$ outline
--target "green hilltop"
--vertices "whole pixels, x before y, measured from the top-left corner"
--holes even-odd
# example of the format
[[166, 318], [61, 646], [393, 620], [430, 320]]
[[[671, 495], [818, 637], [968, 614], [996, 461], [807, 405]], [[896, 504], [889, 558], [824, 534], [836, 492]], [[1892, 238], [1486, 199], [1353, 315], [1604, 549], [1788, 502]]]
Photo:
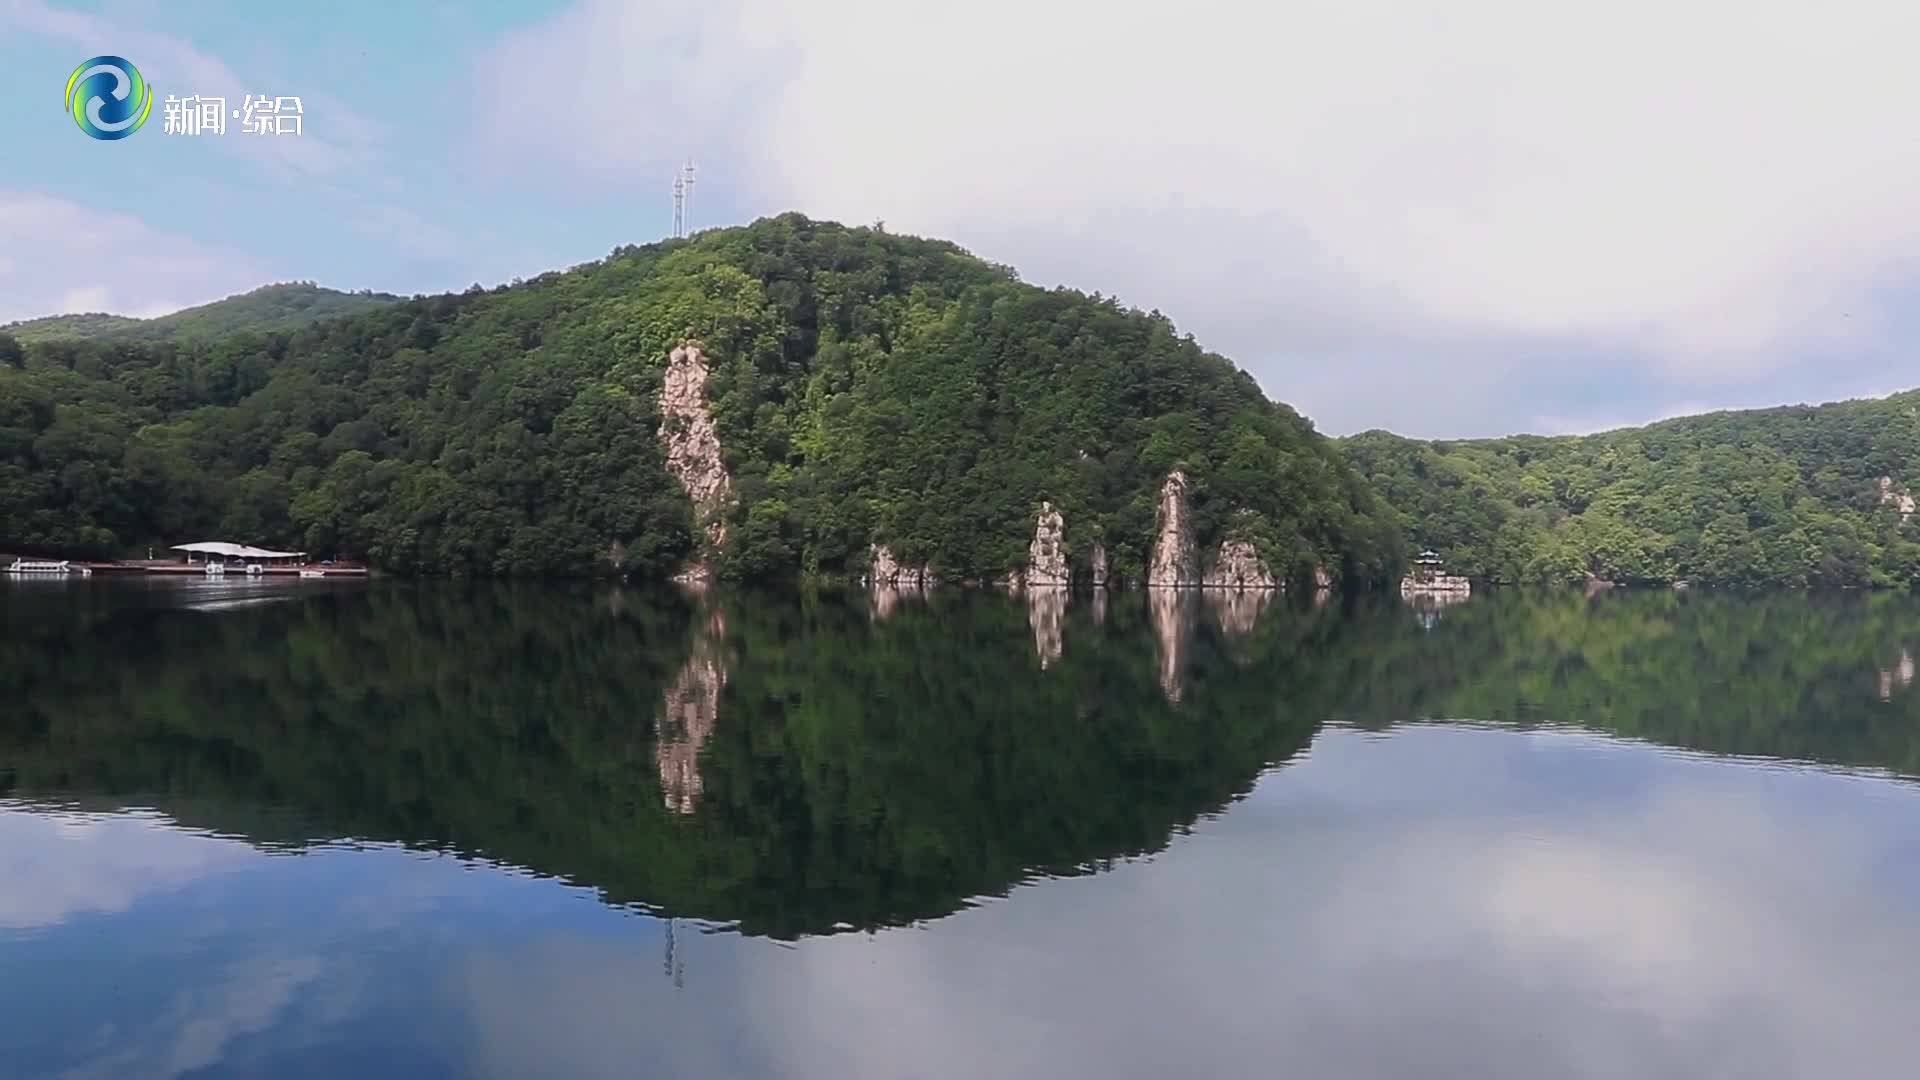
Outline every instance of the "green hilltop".
[[1500, 582], [1576, 581], [1590, 577], [1622, 582], [1664, 583], [1682, 580], [1726, 586], [1911, 586], [1920, 581], [1920, 546], [1909, 485], [1920, 481], [1920, 390], [1879, 399], [1705, 414], [1585, 436], [1417, 441], [1377, 430], [1339, 440], [1343, 456], [1398, 513], [1407, 543], [1436, 548], [1457, 571]]
[[[1141, 578], [1150, 555], [1161, 487], [1173, 469], [1187, 474], [1193, 540], [1205, 556], [1227, 538], [1252, 541], [1276, 574], [1303, 577], [1322, 569], [1353, 581], [1388, 579], [1401, 562], [1399, 530], [1365, 483], [1295, 410], [1266, 400], [1251, 376], [1177, 332], [1167, 318], [1096, 295], [1034, 287], [950, 244], [787, 215], [672, 242], [619, 249], [607, 259], [499, 288], [401, 301], [289, 328], [277, 316], [208, 336], [0, 339], [0, 546], [51, 552], [118, 552], [208, 535], [363, 557], [398, 573], [477, 575], [623, 573], [661, 578], [702, 557], [724, 578], [851, 577], [865, 570], [873, 543], [949, 579], [988, 579], [1024, 566], [1043, 502], [1064, 516], [1063, 544], [1081, 578], [1098, 546], [1116, 578]], [[698, 341], [707, 373], [702, 393], [730, 480], [719, 551], [703, 551], [706, 530], [662, 450], [662, 386], [674, 348]]]
[[149, 320], [102, 313], [73, 314], [46, 317], [0, 326], [0, 332], [22, 343], [64, 338], [100, 339], [153, 342], [183, 339], [209, 339], [240, 332], [268, 332], [290, 330], [314, 321], [367, 311], [401, 300], [398, 296], [367, 291], [351, 293], [321, 287], [308, 281], [270, 285]]
[[[1098, 551], [1117, 580], [1144, 577], [1168, 473], [1187, 475], [1192, 539], [1202, 561], [1228, 540], [1248, 540], [1278, 576], [1304, 579], [1323, 569], [1350, 582], [1391, 581], [1412, 549], [1436, 547], [1456, 570], [1484, 580], [1907, 587], [1920, 582], [1911, 485], [1920, 451], [1920, 395], [1696, 416], [1589, 436], [1420, 441], [1376, 431], [1333, 441], [1162, 317], [1096, 294], [1037, 287], [948, 243], [787, 216], [617, 252], [605, 259], [499, 288], [411, 299], [280, 284], [150, 321], [95, 314], [37, 320], [0, 330], [0, 550], [107, 556], [210, 535], [362, 558], [400, 574], [668, 576], [697, 560], [729, 578], [854, 577], [866, 571], [874, 544], [945, 579], [992, 579], [1024, 566], [1043, 502], [1059, 511], [1072, 575], [1085, 581]], [[696, 508], [661, 445], [711, 421], [727, 498]], [[661, 397], [674, 349], [691, 341], [703, 354], [700, 422]]]

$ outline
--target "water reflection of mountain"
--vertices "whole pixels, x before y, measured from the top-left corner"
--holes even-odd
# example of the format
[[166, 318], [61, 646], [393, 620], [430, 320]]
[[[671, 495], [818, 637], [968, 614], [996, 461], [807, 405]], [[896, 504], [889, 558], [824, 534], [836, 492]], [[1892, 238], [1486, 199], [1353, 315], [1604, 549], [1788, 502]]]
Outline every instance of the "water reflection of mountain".
[[1920, 638], [1920, 602], [1904, 595], [1845, 593], [1747, 594], [1615, 590], [1604, 593], [1503, 591], [1448, 610], [1442, 623], [1426, 633], [1400, 622], [1392, 633], [1366, 632], [1370, 646], [1351, 653], [1353, 692], [1339, 716], [1372, 728], [1411, 718], [1464, 717], [1521, 725], [1568, 724], [1702, 752], [1879, 769], [1920, 777], [1920, 699], [1902, 680], [1909, 651]]
[[[1090, 607], [964, 594], [931, 596], [872, 621], [862, 598], [772, 602], [737, 596], [544, 591], [526, 586], [387, 588], [228, 612], [216, 620], [162, 607], [8, 606], [0, 669], [25, 705], [0, 719], [0, 794], [105, 796], [162, 809], [192, 825], [273, 843], [344, 837], [399, 841], [483, 855], [599, 887], [607, 897], [782, 936], [935, 917], [1036, 874], [1069, 873], [1164, 846], [1175, 831], [1244, 791], [1261, 768], [1302, 748], [1313, 725], [1276, 706], [1272, 691], [1318, 647], [1283, 648], [1298, 660], [1254, 675], [1228, 663], [1208, 633], [1184, 643], [1189, 694], [1177, 708], [1163, 696], [1143, 598], [1117, 598], [1096, 626]], [[1325, 633], [1337, 619], [1291, 629]]]
[[1395, 600], [1231, 606], [1175, 590], [1033, 599], [936, 591], [874, 618], [869, 597], [799, 599], [501, 586], [416, 586], [317, 594], [210, 618], [129, 594], [0, 592], [0, 678], [13, 692], [0, 720], [0, 792], [154, 805], [188, 823], [275, 844], [356, 836], [481, 854], [598, 887], [606, 897], [779, 936], [932, 918], [1038, 874], [1071, 873], [1163, 847], [1174, 832], [1245, 791], [1263, 768], [1301, 750], [1323, 718], [1380, 726], [1423, 716], [1468, 716], [1515, 724], [1570, 723], [1694, 749], [1920, 773], [1920, 697], [1909, 689], [1920, 606], [1891, 596], [1745, 598], [1701, 593], [1497, 594], [1457, 608], [1427, 632]]

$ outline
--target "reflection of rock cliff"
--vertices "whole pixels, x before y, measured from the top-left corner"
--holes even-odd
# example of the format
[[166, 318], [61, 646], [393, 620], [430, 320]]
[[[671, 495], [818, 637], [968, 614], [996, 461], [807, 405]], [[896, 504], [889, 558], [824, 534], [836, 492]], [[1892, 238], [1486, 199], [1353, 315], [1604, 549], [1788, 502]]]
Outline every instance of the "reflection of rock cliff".
[[1032, 586], [1025, 591], [1029, 623], [1034, 635], [1036, 651], [1043, 670], [1061, 656], [1063, 644], [1063, 627], [1068, 600], [1068, 590], [1064, 585]]
[[1879, 696], [1881, 701], [1890, 701], [1895, 690], [1903, 690], [1912, 684], [1915, 673], [1915, 663], [1909, 652], [1903, 648], [1898, 662], [1892, 669], [1882, 669], [1879, 674]]
[[1210, 589], [1206, 594], [1206, 603], [1213, 612], [1224, 634], [1231, 638], [1243, 638], [1251, 634], [1258, 622], [1260, 616], [1272, 602], [1274, 592], [1270, 589], [1250, 589]]
[[660, 395], [661, 424], [659, 435], [665, 445], [667, 470], [677, 479], [693, 504], [696, 522], [703, 534], [702, 550], [694, 563], [680, 576], [685, 580], [703, 580], [711, 575], [709, 559], [726, 540], [724, 516], [733, 488], [723, 461], [715, 424], [704, 396], [708, 371], [699, 344], [688, 342], [672, 351]]
[[665, 710], [656, 725], [657, 737], [656, 757], [667, 808], [680, 813], [692, 813], [703, 788], [698, 763], [700, 749], [714, 731], [718, 716], [719, 698], [727, 677], [722, 654], [726, 631], [724, 615], [715, 608], [700, 631], [689, 656], [673, 683], [665, 690]]
[[1179, 703], [1183, 693], [1188, 656], [1194, 629], [1194, 595], [1186, 590], [1157, 588], [1148, 590], [1150, 620], [1156, 640], [1160, 662], [1159, 681], [1163, 692], [1170, 702]]
[[1403, 602], [1412, 609], [1423, 628], [1432, 629], [1440, 621], [1444, 609], [1463, 603], [1471, 599], [1471, 594], [1460, 592], [1417, 592], [1403, 595]]
[[925, 588], [913, 585], [903, 587], [875, 584], [869, 588], [869, 614], [872, 621], [883, 621], [892, 616], [903, 601], [924, 599], [926, 595]]
[[1188, 480], [1183, 472], [1176, 470], [1169, 474], [1163, 484], [1159, 498], [1157, 532], [1148, 564], [1147, 585], [1154, 587], [1184, 587], [1200, 584], [1195, 565], [1194, 541], [1188, 506]]

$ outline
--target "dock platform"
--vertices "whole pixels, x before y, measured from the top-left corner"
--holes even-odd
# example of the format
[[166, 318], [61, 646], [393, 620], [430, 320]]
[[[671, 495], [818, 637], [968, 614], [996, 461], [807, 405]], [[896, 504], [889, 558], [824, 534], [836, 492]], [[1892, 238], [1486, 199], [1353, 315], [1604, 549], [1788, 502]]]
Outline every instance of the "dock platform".
[[[206, 577], [205, 564], [155, 560], [135, 560], [107, 561], [73, 560], [69, 565], [75, 572], [84, 569], [94, 574], [137, 574], [188, 577]], [[324, 578], [369, 576], [369, 568], [360, 564], [280, 564], [260, 567], [258, 576], [295, 577], [319, 575]], [[244, 565], [232, 565], [225, 570], [224, 576], [243, 577], [250, 576]]]

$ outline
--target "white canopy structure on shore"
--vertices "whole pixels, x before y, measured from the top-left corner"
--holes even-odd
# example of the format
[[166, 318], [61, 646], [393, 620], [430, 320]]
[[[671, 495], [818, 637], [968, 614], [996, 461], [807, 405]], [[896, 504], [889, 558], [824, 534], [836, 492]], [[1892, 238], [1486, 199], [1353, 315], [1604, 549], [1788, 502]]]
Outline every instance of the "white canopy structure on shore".
[[285, 552], [268, 550], [229, 542], [199, 542], [172, 546], [170, 550], [185, 552], [190, 563], [196, 554], [205, 558], [236, 559], [252, 562], [292, 560], [305, 558], [307, 552]]

